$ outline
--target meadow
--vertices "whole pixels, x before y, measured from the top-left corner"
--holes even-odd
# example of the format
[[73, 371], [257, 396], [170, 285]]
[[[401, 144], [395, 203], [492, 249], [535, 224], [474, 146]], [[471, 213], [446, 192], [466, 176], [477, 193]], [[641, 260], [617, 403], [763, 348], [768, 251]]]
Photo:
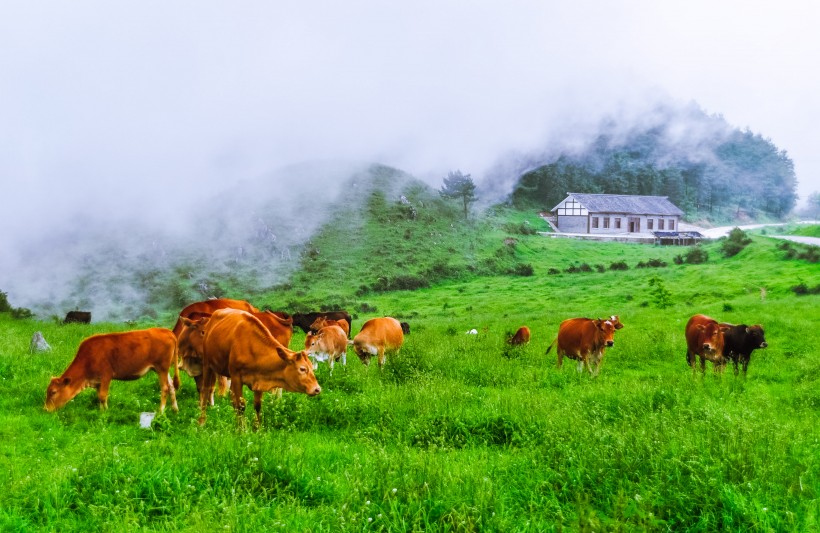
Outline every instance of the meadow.
[[[178, 411], [156, 417], [150, 429], [139, 428], [139, 413], [157, 409], [159, 393], [155, 376], [111, 385], [108, 411], [99, 411], [94, 390], [88, 389], [55, 414], [43, 411], [46, 384], [69, 364], [81, 339], [94, 333], [173, 324], [174, 313], [135, 323], [62, 324], [0, 315], [0, 464], [0, 528], [4, 531], [200, 531], [204, 530], [361, 531], [814, 531], [820, 529], [820, 351], [817, 347], [820, 295], [797, 295], [791, 288], [801, 283], [818, 284], [818, 264], [785, 256], [775, 240], [761, 235], [734, 257], [722, 258], [719, 243], [704, 245], [710, 259], [704, 264], [675, 264], [684, 248], [572, 241], [536, 235], [515, 235], [515, 243], [500, 245], [508, 233], [500, 223], [484, 231], [486, 238], [466, 240], [469, 253], [533, 266], [532, 275], [512, 275], [500, 269], [473, 270], [411, 290], [364, 290], [380, 267], [351, 252], [335, 264], [344, 277], [328, 280], [322, 264], [295, 275], [291, 283], [249, 298], [255, 305], [287, 310], [296, 302], [308, 307], [330, 302], [348, 305], [354, 313], [354, 333], [371, 316], [395, 316], [412, 324], [403, 349], [381, 369], [362, 366], [351, 350], [346, 367], [316, 370], [323, 392], [316, 398], [287, 393], [280, 399], [265, 395], [261, 429], [238, 423], [229, 399], [218, 398], [204, 427], [198, 427], [194, 381], [183, 372]], [[764, 325], [769, 348], [753, 353], [747, 378], [726, 373], [693, 373], [685, 362], [684, 324], [696, 312], [727, 322]], [[625, 325], [606, 354], [600, 376], [577, 373], [573, 360], [556, 370], [555, 353], [544, 355], [562, 320], [576, 316], [607, 316], [617, 313]], [[528, 325], [534, 334], [530, 345], [512, 348], [504, 339], [520, 325]], [[421, 242], [439, 260], [467, 230], [454, 227], [452, 241], [430, 232], [443, 251]], [[29, 340], [40, 330], [53, 350], [31, 355]], [[297, 329], [290, 347], [300, 346], [305, 335]], [[394, 268], [406, 272], [412, 259], [383, 259], [407, 262]], [[635, 268], [653, 259], [664, 267]], [[617, 262], [627, 263], [628, 270], [612, 270]]]

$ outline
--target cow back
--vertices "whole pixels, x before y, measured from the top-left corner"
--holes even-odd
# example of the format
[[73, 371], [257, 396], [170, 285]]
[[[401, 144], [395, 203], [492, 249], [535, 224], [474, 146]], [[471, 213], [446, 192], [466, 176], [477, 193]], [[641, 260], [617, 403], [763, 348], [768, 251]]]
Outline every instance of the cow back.
[[[179, 313], [179, 316], [190, 318], [192, 314], [209, 315], [213, 314], [215, 311], [228, 308], [241, 310], [249, 312], [258, 312], [258, 309], [248, 302], [243, 300], [221, 298], [191, 303]], [[183, 323], [178, 317], [176, 323], [173, 329], [174, 333], [178, 338], [183, 328]]]

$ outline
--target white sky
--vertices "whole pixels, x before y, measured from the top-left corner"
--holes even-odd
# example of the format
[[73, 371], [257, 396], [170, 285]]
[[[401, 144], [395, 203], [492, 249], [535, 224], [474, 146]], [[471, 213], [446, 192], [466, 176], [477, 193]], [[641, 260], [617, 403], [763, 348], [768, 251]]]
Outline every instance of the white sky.
[[94, 215], [144, 213], [165, 221], [177, 206], [197, 200], [239, 180], [257, 178], [285, 164], [314, 158], [372, 160], [395, 165], [439, 185], [448, 170], [459, 169], [477, 176], [507, 150], [539, 148], [550, 138], [623, 105], [638, 107], [659, 95], [698, 103], [709, 113], [721, 113], [730, 124], [767, 136], [794, 159], [801, 199], [820, 188], [820, 3], [813, 1], [686, 0], [562, 1], [325, 1], [262, 2], [162, 1], [119, 2], [78, 0], [70, 2], [3, 2], [0, 6], [0, 211], [4, 219], [0, 250], [7, 243], [9, 226], [18, 237], [31, 231], [43, 232], [73, 214]]

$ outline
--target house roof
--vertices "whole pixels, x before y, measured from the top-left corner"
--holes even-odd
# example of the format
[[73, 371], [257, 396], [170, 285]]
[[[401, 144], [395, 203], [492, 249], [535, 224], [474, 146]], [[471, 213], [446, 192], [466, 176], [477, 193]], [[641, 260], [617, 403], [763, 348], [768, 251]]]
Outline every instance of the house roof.
[[[642, 215], [684, 215], [683, 211], [669, 201], [667, 196], [614, 195], [608, 194], [594, 194], [574, 193], [570, 192], [568, 198], [572, 197], [591, 213], [618, 213]], [[551, 211], [555, 211], [566, 199], [554, 207]]]

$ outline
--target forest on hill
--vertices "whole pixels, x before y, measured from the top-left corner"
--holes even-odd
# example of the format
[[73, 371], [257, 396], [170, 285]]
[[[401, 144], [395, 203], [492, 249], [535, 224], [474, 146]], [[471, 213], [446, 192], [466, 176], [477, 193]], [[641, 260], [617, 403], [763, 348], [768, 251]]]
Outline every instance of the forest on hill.
[[511, 195], [512, 202], [516, 207], [549, 210], [565, 198], [567, 192], [650, 195], [666, 196], [686, 213], [687, 219], [720, 222], [748, 219], [783, 219], [795, 206], [797, 181], [792, 160], [769, 139], [751, 131], [731, 127], [720, 115], [709, 115], [696, 105], [681, 109], [659, 108], [652, 119], [625, 130], [615, 119], [604, 124], [591, 143], [582, 149], [529, 158]]

